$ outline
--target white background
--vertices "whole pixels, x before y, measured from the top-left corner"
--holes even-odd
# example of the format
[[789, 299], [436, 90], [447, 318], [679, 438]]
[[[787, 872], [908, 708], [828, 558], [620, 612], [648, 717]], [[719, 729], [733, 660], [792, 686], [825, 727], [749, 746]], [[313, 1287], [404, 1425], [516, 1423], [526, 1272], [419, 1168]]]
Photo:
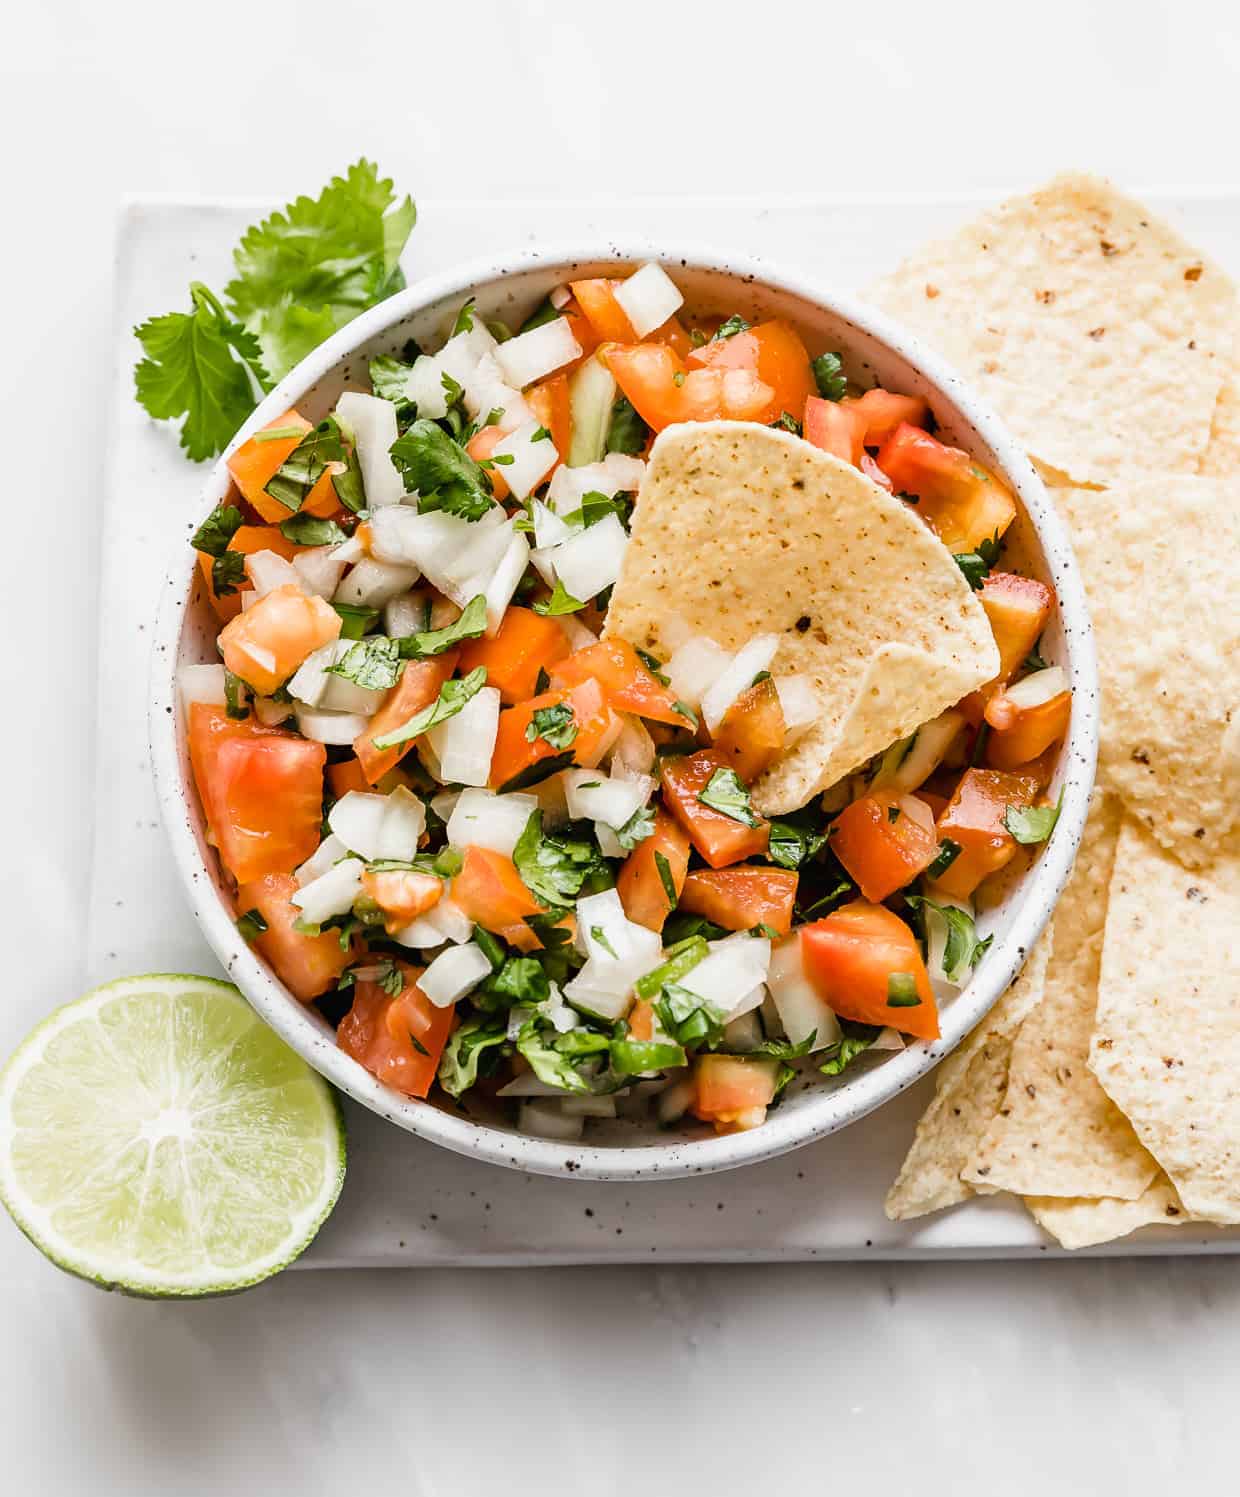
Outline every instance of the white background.
[[[93, 633], [115, 209], [123, 192], [284, 196], [308, 190], [364, 151], [417, 197], [495, 196], [495, 216], [524, 238], [523, 197], [644, 192], [901, 194], [1027, 187], [1065, 165], [1099, 168], [1132, 188], [1238, 185], [1240, 10], [1232, 3], [818, 3], [428, 4], [371, 0], [186, 4], [44, 0], [7, 16], [0, 58], [0, 269], [5, 355], [0, 371], [0, 430], [5, 435], [8, 635], [1, 651], [6, 987], [49, 1008], [77, 993], [92, 817]], [[125, 1302], [61, 1278], [0, 1221], [0, 1446], [7, 1488], [29, 1494], [339, 1493], [344, 1483], [421, 1494], [709, 1492], [858, 1487], [872, 1493], [1195, 1492], [1234, 1486], [1234, 1350], [1240, 1330], [1240, 1278], [1232, 1260], [289, 1275], [239, 1299], [189, 1306]], [[25, 1023], [0, 996], [0, 1053], [14, 1046]]]

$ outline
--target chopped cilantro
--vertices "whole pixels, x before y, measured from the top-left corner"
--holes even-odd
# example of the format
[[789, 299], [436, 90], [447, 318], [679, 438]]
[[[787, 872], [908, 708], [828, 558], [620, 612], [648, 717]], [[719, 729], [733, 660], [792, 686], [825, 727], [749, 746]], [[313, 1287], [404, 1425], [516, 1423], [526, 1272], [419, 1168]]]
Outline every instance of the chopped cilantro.
[[648, 806], [641, 806], [622, 827], [612, 829], [621, 847], [629, 852], [639, 843], [653, 834], [655, 829], [654, 810]]
[[193, 548], [213, 557], [220, 557], [227, 549], [230, 541], [243, 522], [242, 512], [234, 506], [218, 506], [196, 530], [191, 541]]
[[938, 903], [923, 896], [906, 896], [906, 901], [914, 910], [931, 911], [944, 922], [946, 933], [942, 964], [944, 974], [949, 982], [960, 983], [970, 969], [976, 965], [990, 945], [993, 937], [978, 938], [973, 917], [968, 911], [953, 905]]
[[399, 728], [384, 736], [372, 739], [374, 749], [382, 750], [400, 745], [420, 736], [431, 728], [457, 715], [485, 684], [487, 675], [486, 667], [479, 666], [462, 679], [453, 679], [444, 683], [435, 702], [418, 712]]
[[662, 886], [670, 907], [674, 908], [677, 902], [677, 896], [675, 884], [669, 861], [665, 854], [656, 851], [654, 857], [656, 867]]
[[217, 598], [235, 593], [236, 588], [246, 580], [245, 557], [242, 553], [230, 550], [226, 550], [214, 557], [212, 568], [212, 588]]
[[345, 533], [335, 521], [299, 513], [280, 523], [281, 533], [295, 545], [308, 546], [334, 545], [347, 540]]
[[378, 621], [379, 613], [378, 609], [332, 602], [331, 606], [342, 619], [341, 638], [357, 640], [362, 638], [371, 627]]
[[941, 877], [960, 854], [962, 850], [962, 846], [949, 838], [943, 838], [939, 845], [939, 851], [933, 862], [925, 869], [925, 876], [932, 881]]
[[363, 688], [375, 690], [388, 690], [396, 684], [403, 668], [397, 641], [382, 635], [372, 635], [355, 643], [339, 661], [327, 668], [327, 672], [351, 681]]
[[470, 521], [480, 520], [493, 506], [488, 480], [478, 464], [434, 421], [418, 418], [391, 447], [391, 457], [411, 491], [419, 493], [419, 512], [440, 510]]
[[721, 767], [715, 770], [702, 790], [696, 797], [699, 802], [739, 823], [751, 827], [760, 827], [763, 821], [752, 809], [749, 789], [733, 769]]
[[917, 992], [914, 974], [907, 972], [894, 972], [889, 974], [887, 982], [887, 1006], [892, 1007], [915, 1007], [921, 1005], [922, 1000]]
[[740, 333], [750, 330], [751, 324], [746, 320], [737, 314], [733, 314], [720, 324], [710, 341], [724, 341]]
[[560, 834], [544, 834], [541, 810], [532, 812], [513, 851], [513, 861], [523, 881], [534, 897], [546, 906], [556, 908], [570, 906], [587, 885], [593, 893], [609, 887], [613, 884], [611, 872], [593, 840], [572, 835], [571, 831]]
[[648, 439], [649, 429], [627, 398], [622, 395], [613, 402], [606, 440], [606, 453], [618, 453], [626, 455], [637, 455], [644, 451]]
[[420, 632], [396, 641], [402, 659], [423, 659], [441, 654], [463, 640], [478, 638], [485, 632], [487, 621], [487, 610], [485, 594], [478, 594], [470, 600], [458, 618], [452, 623], [440, 629]]
[[585, 603], [575, 598], [567, 592], [558, 576], [550, 598], [533, 603], [533, 608], [535, 612], [545, 616], [561, 616], [575, 612], [585, 607]]
[[847, 392], [847, 379], [843, 372], [842, 363], [839, 353], [825, 352], [811, 361], [811, 371], [820, 396], [831, 401], [840, 401]]
[[268, 930], [268, 922], [257, 908], [251, 908], [236, 919], [236, 928], [246, 942], [252, 944], [257, 938]]
[[567, 749], [576, 739], [579, 731], [574, 716], [572, 707], [566, 703], [559, 703], [548, 707], [535, 709], [525, 735], [527, 741], [533, 742], [540, 738], [556, 749]]
[[458, 1097], [475, 1084], [478, 1078], [479, 1064], [486, 1052], [504, 1046], [507, 1042], [507, 1025], [490, 1018], [479, 1017], [466, 1020], [450, 1035], [440, 1060], [437, 1076], [440, 1085], [451, 1097]]
[[998, 559], [1001, 544], [997, 532], [991, 539], [982, 541], [974, 552], [954, 554], [954, 559], [974, 592], [980, 589]]
[[1055, 806], [1036, 806], [1026, 807], [1008, 806], [1004, 815], [1004, 826], [1017, 842], [1023, 845], [1032, 845], [1046, 841], [1051, 836], [1059, 817], [1063, 795], [1062, 790]]

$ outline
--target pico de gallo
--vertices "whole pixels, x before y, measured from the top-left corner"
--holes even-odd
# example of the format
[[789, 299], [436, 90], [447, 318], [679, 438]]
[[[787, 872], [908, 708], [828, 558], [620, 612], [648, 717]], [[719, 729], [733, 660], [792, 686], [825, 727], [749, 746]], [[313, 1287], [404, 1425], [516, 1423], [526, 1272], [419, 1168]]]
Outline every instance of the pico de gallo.
[[[588, 278], [558, 287], [515, 333], [466, 303], [437, 352], [410, 345], [370, 363], [371, 393], [347, 392], [317, 424], [290, 409], [240, 445], [228, 460], [234, 490], [195, 533], [203, 591], [218, 619], [218, 662], [183, 668], [180, 684], [189, 754], [210, 841], [234, 886], [238, 927], [293, 995], [333, 1022], [341, 1049], [396, 1092], [495, 1115], [544, 1138], [577, 1139], [588, 1119], [649, 1115], [668, 1126], [690, 1116], [723, 1133], [758, 1126], [796, 1074], [838, 1076], [862, 1053], [939, 1035], [938, 1003], [966, 981], [986, 947], [973, 920], [977, 889], [1055, 825], [1047, 788], [1071, 705], [1065, 674], [1037, 654], [1055, 599], [1045, 583], [998, 567], [1016, 503], [1002, 481], [940, 437], [923, 399], [851, 384], [837, 352], [811, 352], [788, 322], [689, 316], [674, 280], [652, 263], [623, 278]], [[670, 423], [725, 419], [775, 425], [851, 464], [912, 506], [955, 556], [991, 621], [1002, 666], [994, 680], [800, 810], [769, 820], [754, 808], [749, 787], [817, 718], [810, 680], [772, 672], [779, 638], [762, 635], [735, 653], [697, 636], [658, 660], [603, 632], [651, 442]]]

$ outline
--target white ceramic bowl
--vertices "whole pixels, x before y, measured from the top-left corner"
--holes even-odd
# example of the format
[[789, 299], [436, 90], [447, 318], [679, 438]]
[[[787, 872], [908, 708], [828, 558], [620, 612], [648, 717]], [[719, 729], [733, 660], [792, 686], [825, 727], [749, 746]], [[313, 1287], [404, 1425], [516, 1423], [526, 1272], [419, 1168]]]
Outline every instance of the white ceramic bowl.
[[[436, 347], [462, 300], [473, 294], [483, 314], [517, 326], [553, 287], [571, 278], [610, 273], [652, 258], [661, 261], [677, 281], [691, 311], [785, 317], [800, 329], [811, 349], [840, 349], [853, 376], [927, 398], [946, 437], [996, 469], [1017, 494], [1023, 511], [1010, 540], [1025, 568], [1054, 585], [1060, 609], [1041, 647], [1048, 661], [1066, 666], [1074, 693], [1073, 719], [1053, 790], [1063, 786], [1062, 812], [1053, 835], [1032, 866], [1010, 881], [999, 904], [978, 921], [994, 942], [967, 986], [942, 1012], [943, 1038], [859, 1063], [835, 1083], [819, 1077], [789, 1094], [761, 1128], [717, 1138], [697, 1124], [671, 1133], [621, 1122], [581, 1143], [553, 1142], [477, 1122], [445, 1107], [403, 1097], [375, 1079], [335, 1045], [333, 1032], [314, 1010], [298, 1003], [237, 933], [227, 886], [204, 839], [202, 817], [192, 785], [175, 682], [179, 664], [214, 659], [215, 624], [188, 545], [169, 573], [154, 656], [150, 718], [152, 751], [164, 823], [195, 914], [220, 961], [259, 1013], [291, 1046], [340, 1089], [399, 1126], [460, 1153], [531, 1172], [594, 1179], [668, 1178], [735, 1167], [787, 1151], [851, 1124], [911, 1085], [956, 1045], [1007, 987], [1043, 926], [1067, 877], [1085, 818], [1097, 751], [1097, 674], [1086, 604], [1067, 534], [1025, 455], [995, 417], [937, 357], [897, 326], [867, 307], [741, 256], [651, 242], [525, 251], [427, 279], [361, 316], [309, 356], [266, 398], [239, 435], [240, 440], [294, 404], [312, 421], [329, 412], [344, 387], [365, 387], [368, 358], [397, 351], [409, 336]], [[221, 459], [204, 488], [200, 519], [226, 496], [230, 477]]]

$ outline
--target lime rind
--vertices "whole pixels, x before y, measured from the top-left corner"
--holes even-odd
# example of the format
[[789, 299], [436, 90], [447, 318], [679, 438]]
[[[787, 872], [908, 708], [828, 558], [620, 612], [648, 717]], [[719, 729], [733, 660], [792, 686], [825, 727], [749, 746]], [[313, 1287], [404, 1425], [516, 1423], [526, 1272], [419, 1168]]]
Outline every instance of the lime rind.
[[237, 1292], [289, 1266], [312, 1241], [340, 1195], [347, 1160], [344, 1118], [333, 1089], [257, 1017], [234, 986], [220, 980], [184, 974], [151, 974], [109, 982], [53, 1012], [24, 1040], [0, 1073], [0, 1199], [24, 1234], [57, 1266], [103, 1287], [149, 1297], [190, 1297]]

